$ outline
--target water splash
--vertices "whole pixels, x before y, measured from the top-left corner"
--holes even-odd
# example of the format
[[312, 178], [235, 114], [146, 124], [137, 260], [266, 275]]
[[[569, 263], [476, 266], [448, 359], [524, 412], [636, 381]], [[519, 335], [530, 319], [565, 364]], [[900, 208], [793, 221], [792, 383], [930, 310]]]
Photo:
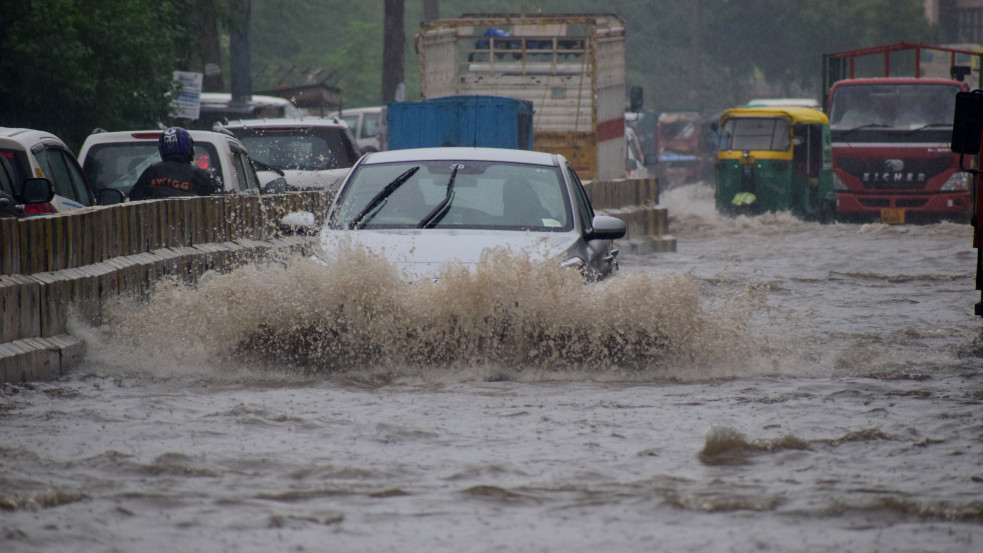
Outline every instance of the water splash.
[[699, 281], [684, 275], [658, 277], [642, 273], [623, 273], [599, 283], [585, 284], [578, 274], [524, 255], [492, 250], [471, 270], [459, 266], [445, 269], [436, 282], [404, 283], [394, 266], [370, 252], [353, 247], [323, 265], [301, 257], [248, 265], [226, 274], [209, 274], [193, 286], [172, 281], [161, 282], [145, 305], [121, 304], [109, 310], [109, 323], [97, 332], [89, 332], [90, 351], [100, 363], [141, 367], [159, 374], [179, 366], [191, 371], [220, 366], [258, 366], [307, 375], [378, 371], [400, 375], [468, 374], [481, 379], [548, 379], [557, 374], [598, 376], [685, 379], [729, 376], [751, 363], [756, 350], [748, 322], [762, 307], [761, 291], [750, 289], [710, 299], [701, 296]]

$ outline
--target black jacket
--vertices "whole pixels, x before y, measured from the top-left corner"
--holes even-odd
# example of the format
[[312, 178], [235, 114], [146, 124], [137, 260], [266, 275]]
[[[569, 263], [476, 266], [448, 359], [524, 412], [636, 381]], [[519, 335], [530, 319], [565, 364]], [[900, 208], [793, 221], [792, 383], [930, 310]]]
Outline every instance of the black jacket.
[[218, 180], [209, 173], [187, 162], [167, 160], [150, 165], [141, 175], [129, 192], [129, 199], [138, 200], [184, 196], [209, 195], [220, 193], [223, 189]]

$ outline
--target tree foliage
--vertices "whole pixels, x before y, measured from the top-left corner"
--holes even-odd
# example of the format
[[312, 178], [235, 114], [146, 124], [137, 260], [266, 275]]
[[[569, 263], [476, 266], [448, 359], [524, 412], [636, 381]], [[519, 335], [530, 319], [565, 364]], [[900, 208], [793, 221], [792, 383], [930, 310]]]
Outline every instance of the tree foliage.
[[174, 2], [151, 0], [86, 1], [82, 0], [9, 0], [0, 21], [0, 98], [0, 119], [3, 125], [43, 129], [58, 135], [75, 149], [96, 126], [110, 130], [156, 125], [167, 113], [169, 101], [165, 96], [171, 85], [173, 71], [176, 67], [176, 43], [182, 29], [179, 25]]
[[[497, 13], [586, 13], [600, 11], [618, 14], [626, 23], [627, 85], [644, 87], [647, 107], [657, 109], [718, 109], [732, 106], [761, 90], [818, 97], [822, 53], [902, 41], [944, 43], [941, 31], [925, 22], [922, 0], [700, 0], [699, 63], [691, 61], [690, 11], [697, 2], [613, 0], [600, 4], [595, 0], [485, 0], [478, 6], [471, 0], [439, 0], [440, 16], [447, 18], [470, 12]], [[110, 130], [154, 126], [166, 118], [173, 69], [203, 71], [198, 41], [203, 10], [213, 10], [221, 22], [229, 22], [234, 3], [226, 0], [6, 0], [0, 26], [0, 124], [43, 129], [56, 133], [76, 147], [95, 126]], [[347, 106], [374, 105], [381, 101], [383, 26], [383, 3], [342, 0], [251, 0], [253, 90], [273, 89], [277, 84], [302, 84], [307, 78], [342, 88]], [[408, 100], [419, 98], [419, 67], [413, 39], [422, 18], [423, 0], [406, 0], [405, 80]], [[698, 69], [701, 83], [694, 95], [689, 74]]]
[[[627, 83], [644, 87], [647, 105], [656, 109], [717, 108], [744, 102], [750, 94], [766, 89], [776, 94], [819, 96], [821, 57], [822, 53], [903, 41], [942, 42], [941, 33], [926, 23], [921, 0], [826, 0], [814, 2], [779, 0], [702, 0], [699, 30], [700, 61], [694, 69], [691, 59], [690, 19], [693, 2], [614, 0], [599, 4], [594, 0], [485, 0], [477, 7], [472, 0], [439, 0], [440, 14], [445, 19], [467, 13], [616, 13], [626, 22]], [[377, 104], [381, 98], [382, 2], [355, 3], [337, 0], [254, 0], [253, 56], [256, 67], [292, 66], [297, 70], [323, 68], [334, 75], [329, 83], [341, 87], [349, 106]], [[422, 16], [422, 0], [408, 0], [405, 5], [407, 98], [418, 98], [419, 68], [412, 40]], [[699, 70], [701, 85], [694, 98], [689, 77], [691, 70]]]

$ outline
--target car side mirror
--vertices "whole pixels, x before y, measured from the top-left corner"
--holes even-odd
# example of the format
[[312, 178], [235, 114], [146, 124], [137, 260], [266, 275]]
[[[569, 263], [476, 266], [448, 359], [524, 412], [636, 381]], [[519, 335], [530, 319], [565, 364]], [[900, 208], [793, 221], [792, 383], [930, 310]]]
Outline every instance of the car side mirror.
[[975, 90], [971, 92], [960, 92], [956, 94], [951, 143], [951, 151], [955, 153], [974, 155], [980, 153], [981, 141], [981, 133], [983, 133], [983, 90]]
[[282, 194], [286, 192], [288, 188], [288, 182], [282, 177], [278, 177], [268, 182], [261, 187], [261, 193], [265, 195], [274, 194]]
[[285, 235], [298, 235], [313, 236], [320, 232], [316, 225], [316, 220], [313, 213], [305, 211], [298, 211], [289, 213], [280, 219], [280, 230]]
[[97, 205], [112, 205], [125, 202], [126, 198], [122, 191], [114, 188], [107, 188], [101, 188], [97, 194], [96, 201]]
[[614, 217], [603, 215], [598, 215], [593, 218], [592, 223], [593, 230], [586, 239], [591, 240], [614, 240], [622, 238], [626, 235], [627, 228], [625, 223], [620, 219]]
[[54, 190], [50, 180], [42, 177], [29, 178], [24, 180], [18, 199], [27, 204], [45, 203], [51, 201], [54, 196]]

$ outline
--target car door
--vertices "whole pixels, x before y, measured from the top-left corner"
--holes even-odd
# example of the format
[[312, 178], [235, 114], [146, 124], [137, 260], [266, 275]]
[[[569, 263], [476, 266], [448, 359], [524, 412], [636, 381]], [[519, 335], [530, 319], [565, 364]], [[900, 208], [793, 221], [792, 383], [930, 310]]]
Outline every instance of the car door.
[[59, 145], [43, 142], [34, 146], [31, 150], [43, 174], [51, 180], [55, 195], [51, 202], [58, 211], [62, 211], [91, 206], [95, 203], [80, 166], [71, 152]]
[[260, 182], [246, 150], [241, 144], [230, 142], [230, 148], [232, 152], [236, 175], [236, 187], [239, 193], [253, 195], [258, 195], [260, 192]]
[[592, 225], [594, 216], [594, 212], [586, 192], [579, 178], [573, 168], [567, 162], [565, 169], [574, 190], [574, 199], [582, 227], [581, 231], [585, 239], [587, 263], [590, 270], [601, 276], [606, 276], [614, 269], [616, 256], [613, 252], [613, 242], [609, 240], [591, 240], [587, 239], [593, 231]]

